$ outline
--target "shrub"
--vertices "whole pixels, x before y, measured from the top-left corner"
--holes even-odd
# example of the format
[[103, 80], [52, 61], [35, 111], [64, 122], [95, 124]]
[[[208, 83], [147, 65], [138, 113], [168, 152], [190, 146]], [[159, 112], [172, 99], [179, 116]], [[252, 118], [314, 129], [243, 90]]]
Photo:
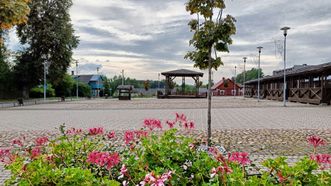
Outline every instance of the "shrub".
[[[33, 98], [42, 98], [44, 95], [44, 89], [43, 85], [39, 85], [39, 86], [32, 88], [31, 87], [30, 93], [30, 97]], [[47, 84], [46, 93], [47, 97], [54, 97], [55, 95], [55, 88], [54, 90], [51, 84]]]
[[53, 140], [43, 137], [37, 138], [33, 145], [20, 139], [14, 139], [12, 149], [0, 149], [0, 160], [6, 163], [6, 169], [11, 171], [12, 177], [6, 181], [6, 185], [122, 185], [144, 185], [148, 186], [173, 185], [331, 185], [330, 167], [331, 163], [331, 154], [317, 154], [315, 149], [327, 142], [317, 136], [308, 138], [308, 142], [314, 146], [314, 153], [302, 159], [293, 166], [287, 164], [284, 157], [266, 160], [263, 164], [268, 170], [256, 176], [248, 175], [247, 166], [251, 163], [248, 152], [234, 152], [224, 155], [215, 147], [207, 148], [195, 139], [178, 133], [182, 127], [185, 133], [191, 133], [194, 128], [194, 122], [188, 120], [184, 114], [176, 114], [176, 119], [165, 121], [166, 127], [159, 119], [145, 119], [142, 130], [127, 130], [123, 135], [123, 145], [114, 143], [120, 136], [113, 131], [106, 132], [102, 127], [91, 128], [87, 130], [73, 128], [66, 130], [64, 125], [60, 127], [61, 135]]

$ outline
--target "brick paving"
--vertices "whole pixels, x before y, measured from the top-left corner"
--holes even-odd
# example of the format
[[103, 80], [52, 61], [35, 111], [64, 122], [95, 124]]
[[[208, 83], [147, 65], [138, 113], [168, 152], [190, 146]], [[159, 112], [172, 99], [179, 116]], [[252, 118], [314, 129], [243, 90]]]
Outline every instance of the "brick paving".
[[[213, 99], [212, 121], [213, 131], [213, 142], [222, 145], [228, 149], [247, 151], [257, 157], [260, 161], [263, 157], [273, 155], [284, 155], [296, 157], [309, 154], [311, 150], [307, 145], [305, 140], [307, 136], [315, 134], [324, 137], [330, 144], [331, 140], [331, 107], [292, 103], [288, 103], [288, 107], [284, 108], [281, 102], [269, 101], [264, 100], [258, 103], [255, 99], [248, 99], [228, 97], [218, 97]], [[144, 99], [135, 99], [131, 101], [119, 101], [114, 99], [104, 100], [96, 100], [86, 100], [74, 102], [36, 105], [6, 109], [0, 109], [0, 147], [7, 147], [13, 138], [23, 135], [32, 140], [36, 136], [47, 135], [51, 135], [55, 128], [64, 123], [69, 127], [86, 128], [97, 126], [102, 126], [109, 130], [137, 129], [141, 127], [143, 119], [148, 118], [156, 118], [165, 120], [174, 118], [174, 113], [178, 112], [186, 114], [190, 120], [195, 121], [197, 130], [197, 136], [204, 137], [203, 131], [206, 125], [206, 117], [207, 99], [176, 99], [172, 100]], [[0, 165], [0, 186], [9, 174]], [[323, 153], [331, 153], [331, 146], [329, 145], [321, 149]]]

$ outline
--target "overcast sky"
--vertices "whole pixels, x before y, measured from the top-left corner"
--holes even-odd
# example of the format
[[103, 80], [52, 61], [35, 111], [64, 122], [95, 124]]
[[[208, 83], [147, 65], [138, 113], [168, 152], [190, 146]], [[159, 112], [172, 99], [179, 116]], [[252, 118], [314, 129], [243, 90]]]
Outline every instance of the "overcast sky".
[[[96, 73], [96, 67], [101, 66], [101, 72], [108, 76], [118, 75], [123, 68], [127, 76], [139, 79], [156, 79], [159, 72], [183, 68], [193, 69], [193, 63], [184, 59], [185, 53], [191, 49], [188, 42], [192, 35], [187, 24], [191, 17], [185, 10], [186, 0], [74, 0], [74, 5], [71, 10], [71, 17], [77, 34], [80, 38], [80, 45], [75, 51], [74, 57], [80, 61], [80, 73]], [[230, 53], [221, 54], [225, 65], [213, 74], [216, 82], [223, 77], [230, 77], [234, 75], [234, 66], [238, 67], [238, 72], [243, 71], [243, 62], [242, 57], [248, 56], [247, 70], [257, 66], [257, 46], [263, 46], [261, 61], [261, 67], [266, 74], [270, 74], [273, 70], [283, 68], [282, 59], [276, 49], [282, 47], [275, 45], [275, 41], [284, 39], [280, 27], [287, 26], [291, 27], [288, 36], [288, 65], [301, 64], [316, 64], [331, 62], [331, 0], [226, 0], [226, 14], [230, 14], [236, 18], [237, 33], [233, 38], [234, 42], [230, 49]], [[204, 78], [206, 82], [207, 73]]]

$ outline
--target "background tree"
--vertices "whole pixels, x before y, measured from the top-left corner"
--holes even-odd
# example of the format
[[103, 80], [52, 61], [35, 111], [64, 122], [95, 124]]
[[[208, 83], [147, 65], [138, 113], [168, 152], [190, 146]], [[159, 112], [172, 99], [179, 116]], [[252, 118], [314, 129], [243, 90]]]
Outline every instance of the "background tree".
[[21, 44], [28, 46], [19, 59], [16, 70], [18, 84], [23, 85], [23, 90], [27, 90], [31, 87], [41, 82], [43, 78], [43, 63], [47, 58], [49, 69], [49, 73], [47, 78], [54, 87], [58, 87], [67, 71], [72, 58], [72, 50], [78, 46], [78, 38], [74, 35], [74, 31], [70, 17], [69, 10], [72, 5], [72, 0], [34, 0], [29, 4], [31, 11], [29, 15], [27, 24], [18, 27], [18, 34]]
[[144, 88], [147, 92], [148, 91], [150, 87], [150, 83], [149, 80], [145, 80], [147, 81], [144, 81]]
[[[201, 69], [208, 69], [208, 118], [207, 122], [208, 126], [208, 145], [210, 145], [211, 133], [211, 71], [213, 67], [216, 71], [219, 66], [223, 64], [221, 57], [217, 56], [217, 52], [229, 52], [228, 45], [233, 43], [232, 42], [231, 36], [235, 34], [236, 30], [235, 23], [234, 25], [235, 20], [232, 16], [228, 15], [223, 18], [223, 11], [225, 8], [225, 4], [223, 0], [189, 0], [186, 5], [186, 10], [192, 15], [196, 15], [198, 19], [193, 19], [188, 23], [191, 29], [194, 33], [193, 37], [190, 41], [190, 45], [194, 46], [195, 51], [188, 52], [185, 57], [193, 61], [194, 63], [194, 67], [197, 67]], [[212, 54], [214, 51], [214, 57]], [[217, 13], [214, 15], [215, 11]]]
[[[253, 79], [258, 79], [258, 69], [254, 68], [253, 68], [250, 70], [246, 71], [246, 78], [245, 76], [246, 81], [255, 80]], [[244, 75], [244, 72], [243, 72], [239, 74], [238, 74], [236, 78], [236, 82], [239, 83], [243, 84], [244, 78], [243, 79]], [[262, 70], [261, 68], [260, 71], [260, 77], [263, 77], [264, 75], [263, 71]]]
[[2, 31], [8, 30], [12, 28], [13, 26], [21, 24], [26, 23], [28, 17], [27, 17], [30, 11], [28, 4], [31, 0], [1, 0], [0, 3], [0, 48], [3, 43], [3, 35]]

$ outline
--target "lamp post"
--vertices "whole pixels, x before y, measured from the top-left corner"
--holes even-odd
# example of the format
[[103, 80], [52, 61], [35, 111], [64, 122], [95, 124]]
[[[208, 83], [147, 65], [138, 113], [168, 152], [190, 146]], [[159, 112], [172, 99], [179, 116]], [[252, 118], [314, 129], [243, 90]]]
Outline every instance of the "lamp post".
[[291, 28], [289, 27], [282, 27], [284, 28], [279, 29], [283, 31], [284, 39], [284, 73], [283, 71], [284, 77], [283, 92], [283, 104], [285, 108], [286, 106], [286, 87], [287, 89], [286, 80], [286, 43], [287, 31]]
[[124, 68], [122, 71], [122, 85], [124, 85]]
[[[100, 97], [100, 85], [99, 78], [98, 76], [97, 87], [97, 97]], [[97, 67], [97, 75], [99, 75], [99, 73], [100, 67]]]
[[243, 57], [244, 61], [244, 76], [243, 74], [244, 78], [243, 78], [244, 80], [243, 85], [244, 83], [243, 92], [243, 96], [245, 99], [245, 90], [246, 76], [246, 67], [245, 69], [247, 57]]
[[46, 98], [47, 84], [46, 76], [47, 72], [47, 59], [45, 59], [44, 62], [44, 101], [46, 101]]
[[236, 95], [236, 68], [237, 68], [235, 65], [235, 69], [234, 82], [234, 87], [233, 89], [234, 99]]
[[160, 88], [160, 73], [158, 73], [158, 91]]
[[78, 60], [76, 60], [76, 77], [77, 75], [76, 80], [76, 97], [78, 101], [79, 97], [79, 93], [78, 88], [79, 90], [78, 85], [78, 77], [79, 79], [78, 72]]
[[260, 71], [261, 73], [260, 67], [261, 53], [261, 51], [263, 47], [262, 46], [258, 46], [260, 47], [257, 47], [259, 53], [258, 68], [258, 103], [260, 100]]

